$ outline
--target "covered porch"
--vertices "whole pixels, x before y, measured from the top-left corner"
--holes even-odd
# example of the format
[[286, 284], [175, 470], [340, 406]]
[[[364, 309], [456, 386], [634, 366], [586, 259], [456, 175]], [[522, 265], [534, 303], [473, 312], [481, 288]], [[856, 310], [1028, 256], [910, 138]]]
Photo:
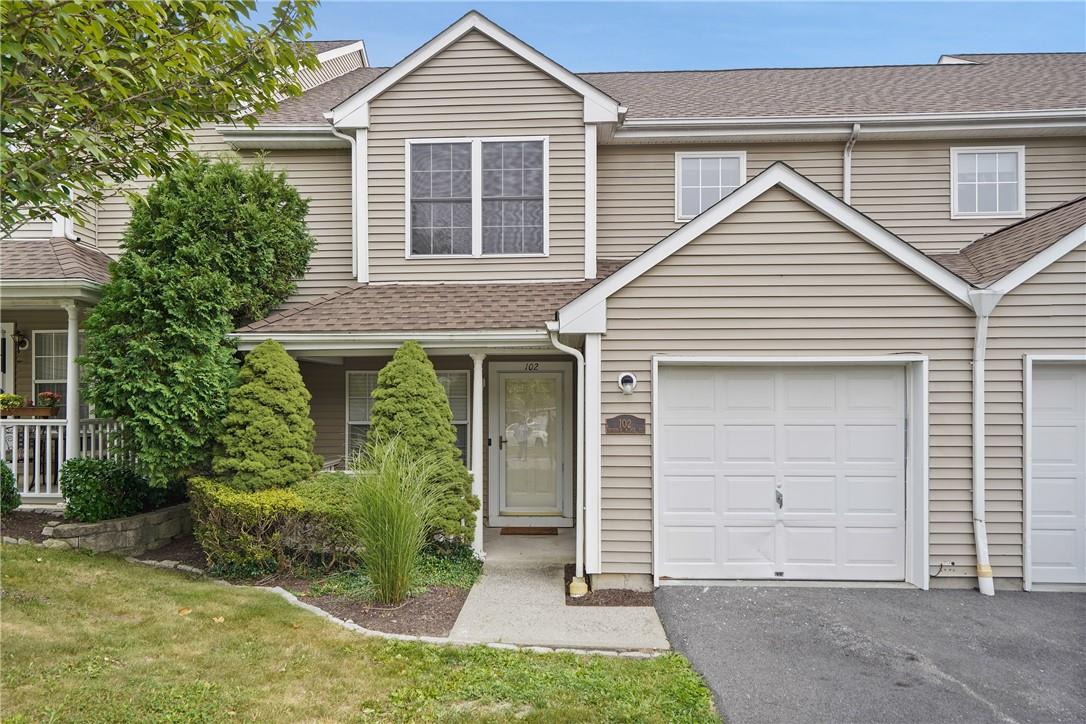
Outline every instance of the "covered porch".
[[[78, 357], [81, 351], [81, 321], [99, 299], [101, 287], [109, 279], [107, 255], [70, 239], [56, 238], [47, 240], [5, 241], [3, 277], [0, 282], [0, 392], [18, 395], [26, 401], [23, 406], [0, 413], [0, 458], [11, 468], [24, 503], [48, 503], [60, 501], [59, 472], [65, 460], [76, 457], [108, 457], [113, 454], [112, 439], [118, 430], [114, 421], [95, 418], [81, 399]], [[60, 396], [55, 407], [42, 404], [42, 392]]]

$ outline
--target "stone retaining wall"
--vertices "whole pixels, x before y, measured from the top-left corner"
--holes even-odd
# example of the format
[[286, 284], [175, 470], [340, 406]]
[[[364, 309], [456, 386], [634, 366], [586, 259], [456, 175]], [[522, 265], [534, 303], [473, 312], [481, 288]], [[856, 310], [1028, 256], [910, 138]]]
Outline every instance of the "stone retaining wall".
[[113, 553], [128, 556], [133, 556], [164, 546], [173, 540], [191, 532], [192, 526], [188, 503], [173, 506], [130, 517], [91, 523], [63, 523], [43, 529], [45, 547], [86, 549], [98, 553]]

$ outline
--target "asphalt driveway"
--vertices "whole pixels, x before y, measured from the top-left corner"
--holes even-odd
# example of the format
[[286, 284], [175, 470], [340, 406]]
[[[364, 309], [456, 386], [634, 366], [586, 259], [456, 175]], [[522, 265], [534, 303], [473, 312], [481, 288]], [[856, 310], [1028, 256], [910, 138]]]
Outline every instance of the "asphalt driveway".
[[1086, 593], [999, 593], [991, 599], [972, 591], [820, 588], [666, 586], [656, 592], [656, 605], [672, 646], [689, 658], [713, 689], [717, 705], [728, 724], [834, 722], [1086, 722]]

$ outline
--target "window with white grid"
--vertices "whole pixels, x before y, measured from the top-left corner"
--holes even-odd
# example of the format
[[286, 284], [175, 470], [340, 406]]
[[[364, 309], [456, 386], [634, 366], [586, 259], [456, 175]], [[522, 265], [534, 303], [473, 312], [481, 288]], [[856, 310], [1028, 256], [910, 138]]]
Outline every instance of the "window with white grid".
[[[364, 446], [370, 428], [373, 399], [372, 395], [377, 386], [378, 371], [347, 371], [347, 427], [348, 455], [353, 454]], [[456, 444], [460, 450], [464, 461], [468, 464], [470, 408], [469, 372], [465, 371], [439, 371], [436, 375], [446, 392], [449, 402], [457, 437]]]
[[415, 255], [470, 255], [472, 251], [472, 151], [470, 143], [412, 144], [410, 155], [410, 179], [411, 253]]
[[[32, 369], [33, 381], [32, 390], [34, 399], [29, 403], [36, 404], [40, 393], [47, 391], [55, 392], [61, 394], [60, 415], [64, 414], [64, 402], [67, 392], [67, 331], [38, 330], [33, 332], [33, 360]], [[86, 416], [90, 413], [86, 404], [81, 403], [81, 415]], [[80, 347], [83, 347], [83, 335], [81, 331], [80, 336]]]
[[1024, 149], [1020, 147], [1002, 147], [998, 148], [956, 148], [951, 150], [953, 186], [952, 195], [952, 215], [956, 217], [1024, 217]]
[[676, 153], [676, 221], [682, 221], [694, 218], [740, 186], [745, 180], [745, 152], [718, 152], [696, 153]]
[[542, 254], [544, 250], [543, 230], [544, 196], [543, 141], [514, 141], [510, 142], [482, 142], [482, 254]]

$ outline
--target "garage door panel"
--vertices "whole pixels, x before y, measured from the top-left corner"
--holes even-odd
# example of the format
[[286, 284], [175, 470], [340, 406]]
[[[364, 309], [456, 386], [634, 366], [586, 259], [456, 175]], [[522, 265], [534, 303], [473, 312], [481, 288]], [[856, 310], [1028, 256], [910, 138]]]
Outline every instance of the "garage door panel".
[[1032, 581], [1039, 583], [1086, 583], [1086, 363], [1059, 364], [1037, 363], [1033, 368], [1031, 407], [1032, 421], [1030, 460], [1030, 560]]
[[[659, 485], [659, 575], [678, 578], [773, 578], [897, 580], [904, 579], [905, 463], [905, 368], [738, 368], [734, 367], [674, 368], [678, 379], [701, 383], [703, 396], [711, 386], [715, 399], [711, 411], [685, 400], [683, 405], [668, 404], [666, 398], [676, 387], [671, 368], [664, 366], [659, 376], [658, 464]], [[711, 458], [704, 450], [707, 438], [704, 426], [713, 426], [716, 448]]]

